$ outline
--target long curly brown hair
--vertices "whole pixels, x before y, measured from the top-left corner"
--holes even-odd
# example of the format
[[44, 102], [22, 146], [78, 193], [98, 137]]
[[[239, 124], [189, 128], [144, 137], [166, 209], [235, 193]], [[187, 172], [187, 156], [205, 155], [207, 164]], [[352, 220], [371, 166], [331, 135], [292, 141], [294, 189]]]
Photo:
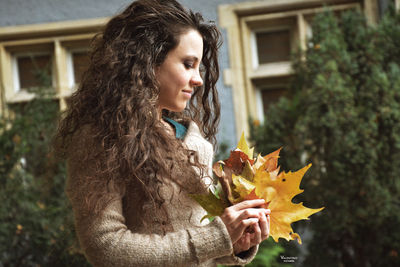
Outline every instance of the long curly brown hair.
[[[70, 98], [69, 105], [55, 138], [56, 149], [67, 159], [71, 156], [70, 146], [75, 136], [86, 126], [90, 126], [91, 138], [99, 149], [82, 148], [85, 158], [100, 158], [104, 160], [99, 165], [107, 178], [103, 181], [92, 181], [95, 185], [116, 182], [129, 183], [132, 179], [140, 181], [147, 193], [160, 205], [164, 202], [157, 193], [157, 185], [163, 182], [161, 177], [174, 177], [171, 173], [172, 164], [191, 173], [193, 166], [202, 167], [198, 160], [193, 161], [193, 152], [184, 148], [182, 142], [168, 135], [157, 114], [157, 105], [159, 90], [155, 69], [164, 62], [168, 53], [179, 44], [179, 36], [192, 29], [197, 30], [203, 38], [202, 78], [204, 82], [202, 86], [196, 88], [188, 105], [182, 113], [163, 112], [169, 117], [186, 122], [191, 120], [197, 123], [205, 138], [215, 145], [215, 137], [220, 116], [220, 109], [216, 84], [219, 75], [218, 56], [217, 52], [220, 45], [220, 33], [213, 23], [204, 21], [201, 15], [185, 9], [176, 0], [138, 0], [129, 5], [123, 12], [113, 17], [106, 25], [104, 30], [93, 39], [89, 66], [78, 89]], [[97, 187], [88, 194], [88, 209], [103, 209], [103, 205], [98, 206], [106, 188], [101, 189]], [[96, 157], [95, 153], [101, 153], [103, 157]], [[181, 152], [177, 153], [177, 147], [181, 147]]]

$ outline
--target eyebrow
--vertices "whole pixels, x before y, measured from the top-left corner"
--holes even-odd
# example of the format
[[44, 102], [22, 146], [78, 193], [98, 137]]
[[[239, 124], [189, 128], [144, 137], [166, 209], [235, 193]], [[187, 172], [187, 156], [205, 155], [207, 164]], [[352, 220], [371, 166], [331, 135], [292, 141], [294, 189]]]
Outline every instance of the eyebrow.
[[185, 57], [185, 58], [189, 58], [197, 62], [199, 61], [199, 58], [197, 56], [193, 55], [188, 55], [186, 56]]

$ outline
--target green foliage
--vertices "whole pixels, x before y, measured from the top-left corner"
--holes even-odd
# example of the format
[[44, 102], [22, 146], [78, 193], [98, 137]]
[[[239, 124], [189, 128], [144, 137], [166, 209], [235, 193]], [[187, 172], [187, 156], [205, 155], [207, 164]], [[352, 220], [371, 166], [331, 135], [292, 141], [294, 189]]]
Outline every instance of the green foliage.
[[[269, 238], [261, 243], [259, 246], [259, 249], [257, 254], [251, 263], [247, 264], [246, 267], [290, 267], [291, 265], [292, 264], [285, 263], [281, 260], [279, 256], [281, 255], [285, 255], [284, 251], [286, 250], [281, 245], [276, 243], [272, 238]], [[225, 265], [217, 265], [221, 267]]]
[[285, 250], [282, 246], [278, 245], [271, 237], [267, 240], [262, 242], [259, 247], [259, 250], [256, 256], [250, 264], [246, 265], [246, 267], [280, 267], [291, 266], [288, 264], [280, 263], [283, 262], [279, 260], [279, 255], [283, 253]]
[[338, 19], [333, 13], [327, 12], [316, 17], [313, 23], [313, 36], [310, 41], [308, 51], [297, 54], [294, 65], [294, 75], [290, 90], [290, 99], [283, 98], [267, 112], [264, 124], [258, 127], [252, 125], [252, 138], [257, 149], [264, 154], [283, 146], [280, 163], [285, 170], [299, 168], [312, 161], [313, 166], [303, 180], [302, 187], [306, 189], [306, 193], [300, 195], [296, 200], [304, 201], [307, 206], [316, 208], [322, 206], [326, 207], [324, 211], [311, 217], [311, 222], [307, 222], [313, 234], [313, 238], [306, 244], [309, 253], [304, 262], [304, 266], [397, 266], [400, 261], [400, 170], [400, 15], [390, 10], [376, 27], [368, 26], [362, 13], [352, 11], [343, 13]]
[[9, 107], [13, 114], [12, 118], [4, 116], [0, 118], [0, 254], [0, 266], [87, 266], [86, 260], [79, 252], [74, 236], [71, 210], [64, 193], [65, 172], [65, 166], [62, 162], [58, 162], [49, 151], [50, 141], [55, 129], [59, 111], [58, 104], [44, 89], [36, 88], [37, 98], [31, 102], [11, 105]]

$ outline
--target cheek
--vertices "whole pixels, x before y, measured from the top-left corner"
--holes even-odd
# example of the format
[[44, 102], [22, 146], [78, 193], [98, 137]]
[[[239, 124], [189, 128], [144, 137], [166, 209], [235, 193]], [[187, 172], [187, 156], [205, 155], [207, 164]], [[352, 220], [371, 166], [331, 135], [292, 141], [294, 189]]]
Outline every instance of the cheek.
[[190, 80], [190, 72], [184, 69], [180, 68], [173, 68], [173, 66], [169, 68], [164, 69], [166, 70], [162, 72], [161, 72], [158, 78], [161, 87], [160, 90], [160, 94], [164, 97], [168, 97], [168, 98], [176, 96], [182, 90], [188, 88]]
[[181, 89], [185, 88], [188, 83], [190, 79], [189, 75], [184, 71], [178, 71], [171, 75], [171, 79], [173, 79], [174, 84], [177, 89]]

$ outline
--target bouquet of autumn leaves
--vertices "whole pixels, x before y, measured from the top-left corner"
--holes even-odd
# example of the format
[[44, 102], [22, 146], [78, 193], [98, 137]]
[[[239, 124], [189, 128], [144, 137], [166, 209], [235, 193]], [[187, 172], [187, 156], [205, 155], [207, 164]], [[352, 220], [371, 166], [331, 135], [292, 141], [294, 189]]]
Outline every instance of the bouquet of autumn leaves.
[[301, 245], [301, 237], [291, 229], [291, 223], [299, 220], [306, 219], [311, 215], [322, 210], [324, 208], [312, 209], [304, 207], [302, 203], [294, 203], [291, 201], [293, 197], [303, 192], [299, 187], [304, 174], [312, 166], [310, 164], [295, 172], [279, 172], [280, 168], [278, 164], [279, 153], [281, 148], [263, 157], [260, 155], [253, 159], [254, 148], [250, 149], [245, 140], [243, 133], [236, 149], [232, 151], [229, 158], [223, 161], [216, 162], [213, 166], [214, 173], [218, 178], [220, 185], [222, 189], [214, 193], [210, 190], [208, 195], [196, 194], [189, 195], [195, 200], [209, 213], [201, 219], [203, 219], [221, 215], [226, 207], [233, 205], [245, 200], [262, 199], [266, 201], [265, 208], [271, 209], [270, 220], [270, 234], [277, 243], [279, 238], [285, 238], [287, 241], [296, 239]]

